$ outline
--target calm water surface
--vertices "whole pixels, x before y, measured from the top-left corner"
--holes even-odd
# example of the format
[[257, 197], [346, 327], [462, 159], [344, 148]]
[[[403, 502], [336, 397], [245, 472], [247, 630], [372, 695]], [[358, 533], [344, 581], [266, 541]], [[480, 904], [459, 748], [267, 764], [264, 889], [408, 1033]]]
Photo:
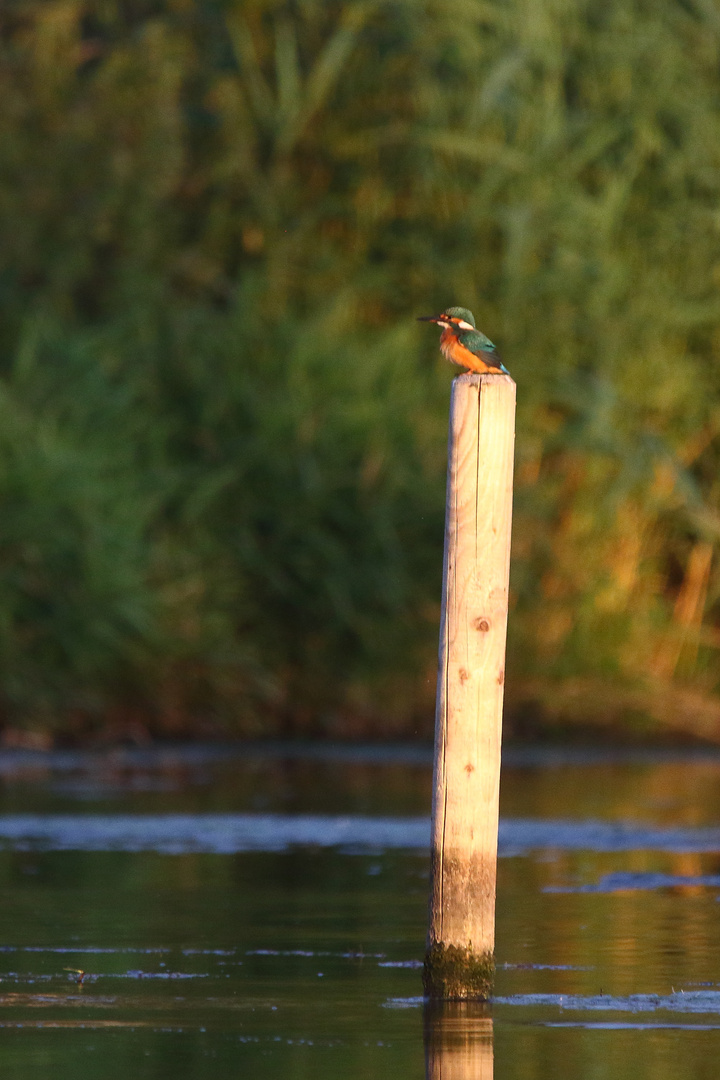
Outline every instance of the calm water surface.
[[507, 751], [502, 783], [495, 998], [491, 1005], [425, 1010], [420, 999], [427, 898], [430, 778], [428, 751], [256, 748], [232, 752], [189, 750], [82, 755], [0, 754], [0, 1064], [6, 1077], [252, 1078], [369, 1080], [401, 1077], [506, 1078], [711, 1078], [720, 1068], [720, 756]]

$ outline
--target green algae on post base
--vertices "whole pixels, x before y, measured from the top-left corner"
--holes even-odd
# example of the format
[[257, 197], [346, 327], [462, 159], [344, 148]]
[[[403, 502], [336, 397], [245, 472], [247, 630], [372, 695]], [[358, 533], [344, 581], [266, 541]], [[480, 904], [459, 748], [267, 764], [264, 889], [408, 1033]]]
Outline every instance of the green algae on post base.
[[423, 984], [426, 997], [433, 999], [454, 1000], [486, 1000], [490, 997], [494, 983], [495, 963], [492, 953], [475, 954], [472, 950], [452, 945], [436, 943], [429, 948], [426, 954], [423, 971]]

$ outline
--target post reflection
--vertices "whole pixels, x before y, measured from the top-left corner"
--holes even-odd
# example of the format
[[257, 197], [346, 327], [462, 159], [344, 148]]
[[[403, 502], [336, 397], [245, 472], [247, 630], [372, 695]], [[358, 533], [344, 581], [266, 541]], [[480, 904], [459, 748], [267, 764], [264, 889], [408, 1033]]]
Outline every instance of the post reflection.
[[493, 1080], [493, 1022], [489, 1004], [481, 1002], [426, 1002], [424, 1009], [424, 1037], [427, 1080]]

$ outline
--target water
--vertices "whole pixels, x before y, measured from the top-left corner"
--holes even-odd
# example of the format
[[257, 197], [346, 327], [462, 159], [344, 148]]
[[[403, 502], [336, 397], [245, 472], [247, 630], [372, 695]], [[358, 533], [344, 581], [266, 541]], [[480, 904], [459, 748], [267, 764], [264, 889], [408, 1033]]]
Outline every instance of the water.
[[76, 755], [0, 754], [0, 1063], [9, 1078], [53, 1077], [277, 1078], [281, 1080], [430, 1077], [536, 1080], [560, 1078], [715, 1078], [720, 1043], [720, 756], [508, 751], [503, 773], [498, 887], [496, 995], [492, 1004], [425, 1010], [419, 997], [427, 898], [430, 768], [426, 750], [264, 748], [233, 755], [216, 750]]

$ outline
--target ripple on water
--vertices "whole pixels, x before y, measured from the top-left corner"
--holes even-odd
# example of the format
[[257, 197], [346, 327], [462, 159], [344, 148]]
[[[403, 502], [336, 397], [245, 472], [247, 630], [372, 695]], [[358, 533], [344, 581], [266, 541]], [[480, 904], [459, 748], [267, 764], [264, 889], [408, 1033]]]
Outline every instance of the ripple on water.
[[[14, 850], [159, 852], [170, 856], [192, 853], [234, 854], [245, 852], [284, 852], [296, 847], [335, 848], [346, 854], [398, 849], [427, 851], [430, 843], [429, 817], [393, 817], [222, 813], [201, 814], [9, 814], [0, 817], [0, 843]], [[659, 827], [621, 821], [611, 821], [509, 818], [501, 820], [499, 830], [499, 856], [515, 857], [542, 849], [605, 852], [646, 850], [679, 853], [720, 852], [720, 827]]]

